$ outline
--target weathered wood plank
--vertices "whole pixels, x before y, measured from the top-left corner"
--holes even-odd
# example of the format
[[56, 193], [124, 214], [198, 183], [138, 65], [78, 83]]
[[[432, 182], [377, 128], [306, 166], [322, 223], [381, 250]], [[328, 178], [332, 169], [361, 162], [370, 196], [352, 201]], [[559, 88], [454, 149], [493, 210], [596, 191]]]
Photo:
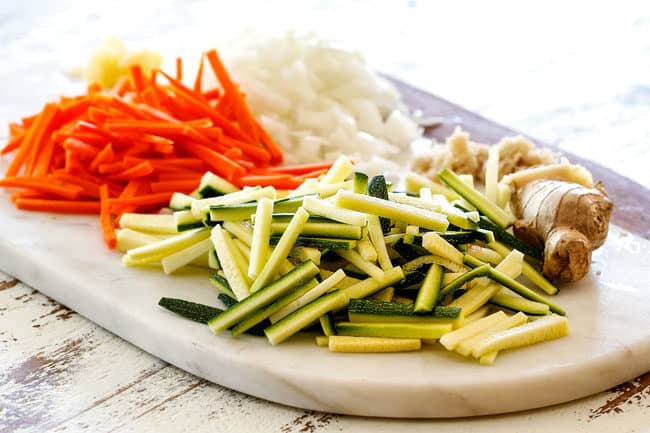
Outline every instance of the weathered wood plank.
[[[0, 386], [0, 432], [27, 431], [40, 432], [56, 425], [84, 411], [120, 392], [121, 388], [137, 382], [168, 365], [138, 349], [23, 284], [15, 284], [0, 293]], [[0, 274], [0, 281], [10, 281], [4, 274]]]

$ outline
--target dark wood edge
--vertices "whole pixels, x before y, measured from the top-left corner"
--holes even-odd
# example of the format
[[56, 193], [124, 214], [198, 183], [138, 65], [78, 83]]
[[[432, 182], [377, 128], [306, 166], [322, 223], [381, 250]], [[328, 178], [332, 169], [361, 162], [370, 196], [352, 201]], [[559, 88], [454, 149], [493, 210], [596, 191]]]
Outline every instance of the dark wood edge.
[[[439, 116], [447, 120], [444, 124], [427, 131], [427, 135], [441, 141], [451, 133], [458, 124], [468, 132], [474, 140], [490, 144], [497, 143], [503, 136], [524, 134], [490, 120], [444, 99], [405, 83], [393, 77], [387, 76], [400, 91], [406, 104], [412, 109], [421, 109], [426, 116]], [[536, 139], [529, 137], [533, 142], [558, 152], [567, 157], [570, 161], [583, 165], [592, 172], [595, 181], [602, 181], [615, 206], [611, 221], [623, 228], [644, 238], [650, 240], [650, 190], [636, 182], [599, 164], [577, 155], [565, 151]]]

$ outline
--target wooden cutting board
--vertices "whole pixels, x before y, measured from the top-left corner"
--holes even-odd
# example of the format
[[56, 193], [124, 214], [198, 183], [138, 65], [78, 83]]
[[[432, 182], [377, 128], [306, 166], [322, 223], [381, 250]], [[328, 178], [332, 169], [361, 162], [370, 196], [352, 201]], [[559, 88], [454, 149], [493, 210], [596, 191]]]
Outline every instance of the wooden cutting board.
[[[595, 393], [632, 378], [650, 369], [650, 291], [645, 289], [650, 252], [647, 210], [640, 203], [650, 203], [650, 192], [631, 181], [597, 165], [568, 156], [592, 169], [596, 178], [604, 181], [616, 204], [615, 222], [638, 237], [614, 227], [605, 246], [596, 253], [591, 274], [578, 284], [565, 288], [556, 299], [570, 314], [571, 336], [531, 348], [501, 354], [494, 367], [484, 367], [432, 346], [419, 353], [389, 354], [335, 354], [314, 345], [311, 336], [303, 336], [273, 348], [262, 338], [247, 336], [240, 338], [212, 335], [206, 327], [177, 317], [157, 307], [160, 296], [170, 296], [219, 305], [203, 270], [166, 277], [160, 270], [123, 268], [118, 253], [104, 248], [96, 218], [19, 212], [11, 204], [6, 193], [0, 195], [0, 268], [143, 349], [194, 374], [233, 389], [281, 403], [304, 408], [358, 415], [402, 417], [453, 417], [500, 413], [551, 405]], [[398, 82], [408, 104], [429, 114], [455, 119], [478, 140], [491, 143], [513, 132], [445, 101]], [[431, 131], [437, 138], [444, 138], [456, 124], [451, 122]]]

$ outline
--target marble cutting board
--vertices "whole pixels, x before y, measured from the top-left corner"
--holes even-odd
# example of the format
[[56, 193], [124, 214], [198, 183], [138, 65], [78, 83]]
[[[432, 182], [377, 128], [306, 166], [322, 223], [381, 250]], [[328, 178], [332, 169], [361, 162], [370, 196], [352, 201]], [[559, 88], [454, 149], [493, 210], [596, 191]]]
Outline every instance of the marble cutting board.
[[[249, 336], [233, 339], [226, 335], [214, 336], [205, 326], [176, 317], [155, 305], [161, 296], [178, 297], [219, 306], [205, 271], [189, 271], [166, 277], [159, 269], [136, 269], [122, 267], [119, 253], [105, 249], [96, 217], [50, 215], [17, 211], [3, 192], [0, 196], [0, 268], [139, 347], [183, 369], [224, 386], [276, 402], [311, 409], [348, 414], [390, 417], [454, 417], [493, 414], [534, 408], [559, 403], [595, 393], [632, 378], [650, 369], [650, 292], [647, 281], [650, 270], [650, 242], [646, 240], [649, 228], [634, 208], [616, 217], [606, 245], [595, 253], [592, 271], [582, 282], [563, 289], [555, 300], [567, 309], [570, 320], [571, 336], [530, 348], [500, 354], [495, 366], [483, 367], [433, 346], [419, 353], [391, 354], [335, 354], [314, 345], [312, 336], [305, 335], [273, 348], [263, 338]], [[430, 109], [431, 114], [453, 115], [479, 139], [487, 140], [511, 132], [435, 97], [401, 85], [408, 102], [416, 108]], [[618, 206], [633, 201], [618, 195], [618, 188], [636, 194], [636, 203], [647, 197], [649, 191], [600, 167], [592, 168], [597, 178], [615, 187], [613, 197]], [[444, 134], [449, 124], [433, 133]]]

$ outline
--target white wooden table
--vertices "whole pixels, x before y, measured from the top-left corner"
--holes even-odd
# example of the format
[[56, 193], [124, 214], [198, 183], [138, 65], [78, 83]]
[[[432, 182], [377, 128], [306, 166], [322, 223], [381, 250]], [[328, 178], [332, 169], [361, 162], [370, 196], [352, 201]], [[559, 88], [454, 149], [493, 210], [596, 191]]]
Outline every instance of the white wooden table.
[[[318, 2], [314, 0], [299, 3], [211, 2], [83, 2], [5, 2], [0, 5], [0, 80], [0, 125], [36, 110], [48, 97], [80, 91], [80, 85], [67, 79], [64, 69], [81, 63], [106, 35], [119, 35], [135, 46], [157, 48], [171, 59], [178, 54], [188, 57], [213, 44], [224, 47], [245, 29], [275, 34], [290, 27], [317, 31], [363, 53], [378, 68], [527, 133], [589, 157], [650, 186], [650, 43], [650, 7], [619, 2], [613, 10], [562, 5], [561, 11], [548, 3], [513, 5], [499, 11], [496, 4], [446, 5], [397, 1], [381, 9], [368, 2]], [[158, 360], [12, 278], [0, 272], [0, 432], [81, 431], [302, 432], [357, 431], [527, 431], [650, 431], [650, 373], [609, 391], [573, 403], [511, 415], [455, 420], [406, 420], [372, 419], [316, 413], [276, 405], [213, 385]]]

